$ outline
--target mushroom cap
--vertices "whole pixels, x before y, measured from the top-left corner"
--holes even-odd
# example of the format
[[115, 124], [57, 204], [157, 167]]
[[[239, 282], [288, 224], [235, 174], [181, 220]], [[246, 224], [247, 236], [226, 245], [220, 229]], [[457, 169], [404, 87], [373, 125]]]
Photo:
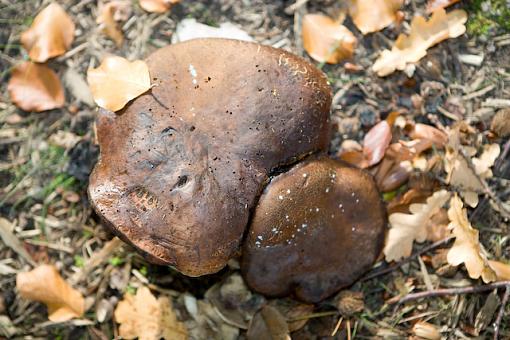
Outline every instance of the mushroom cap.
[[241, 263], [241, 268], [247, 284], [254, 290], [269, 296], [279, 296], [294, 294], [297, 298], [306, 302], [317, 302], [331, 295], [343, 287], [350, 285], [371, 267], [382, 250], [387, 220], [384, 206], [374, 181], [368, 173], [349, 166], [345, 163], [324, 157], [310, 159], [298, 164], [288, 171], [275, 177], [266, 188], [259, 200], [246, 239], [243, 244], [243, 257]]
[[218, 272], [238, 249], [251, 211], [271, 172], [283, 165], [292, 163], [308, 154], [326, 150], [329, 142], [331, 92], [324, 74], [308, 62], [283, 50], [247, 42], [223, 39], [197, 39], [159, 49], [146, 59], [153, 84], [152, 89], [134, 100], [118, 113], [100, 110], [96, 123], [101, 157], [90, 178], [89, 196], [96, 211], [123, 240], [135, 246], [152, 262], [171, 265], [186, 275], [195, 276]]

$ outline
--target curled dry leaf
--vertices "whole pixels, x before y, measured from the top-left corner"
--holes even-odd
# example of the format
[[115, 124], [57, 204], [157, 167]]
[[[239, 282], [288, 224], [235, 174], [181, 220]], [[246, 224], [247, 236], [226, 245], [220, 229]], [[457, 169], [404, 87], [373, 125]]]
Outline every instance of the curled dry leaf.
[[114, 315], [117, 322], [121, 324], [119, 328], [119, 334], [122, 338], [129, 339], [139, 338], [141, 340], [155, 340], [163, 338], [167, 340], [172, 340], [187, 339], [187, 331], [184, 325], [178, 321], [172, 307], [170, 299], [166, 297], [155, 298], [147, 287], [139, 287], [134, 297], [131, 293], [126, 293], [123, 300], [119, 302], [115, 310]]
[[477, 279], [481, 276], [483, 281], [486, 283], [497, 280], [496, 274], [490, 266], [486, 257], [483, 253], [479, 240], [479, 232], [472, 227], [468, 219], [466, 209], [463, 208], [463, 204], [460, 198], [455, 195], [450, 202], [450, 207], [448, 211], [448, 216], [450, 220], [449, 228], [455, 237], [455, 241], [452, 247], [447, 254], [447, 259], [448, 263], [454, 266], [464, 263], [470, 278]]
[[142, 8], [143, 9], [148, 12], [155, 13], [163, 13], [169, 11], [173, 5], [178, 3], [181, 1], [179, 0], [139, 0], [139, 3]]
[[74, 37], [75, 26], [71, 19], [62, 7], [56, 3], [52, 3], [36, 16], [30, 28], [21, 34], [21, 42], [27, 51], [31, 59], [36, 62], [45, 62], [50, 58], [64, 54], [72, 44]]
[[151, 87], [149, 70], [147, 65], [144, 61], [138, 60], [131, 62], [121, 57], [111, 56], [105, 58], [99, 67], [95, 69], [89, 69], [87, 72], [87, 80], [96, 104], [101, 107], [114, 112], [120, 110], [131, 100], [146, 92]]
[[331, 64], [335, 64], [345, 59], [352, 57], [357, 40], [353, 34], [344, 26], [327, 16], [320, 14], [308, 14], [303, 17], [302, 24], [302, 35], [304, 48], [312, 58], [319, 62], [326, 62]]
[[430, 13], [439, 8], [445, 8], [456, 3], [460, 1], [461, 0], [429, 0], [427, 3], [427, 12]]
[[103, 32], [116, 43], [117, 46], [121, 46], [124, 39], [123, 33], [118, 26], [118, 22], [127, 20], [129, 18], [131, 10], [131, 5], [129, 1], [121, 0], [116, 0], [104, 4], [100, 3], [99, 10], [99, 15], [96, 21], [100, 26]]
[[413, 335], [417, 337], [418, 339], [431, 340], [437, 340], [441, 339], [441, 334], [436, 326], [430, 323], [424, 321], [420, 321], [415, 324], [414, 325], [412, 329]]
[[366, 168], [378, 163], [379, 163], [384, 156], [387, 149], [392, 139], [392, 135], [390, 126], [386, 120], [384, 120], [372, 127], [365, 136], [363, 142], [363, 147], [362, 151], [352, 150], [342, 153], [341, 157], [343, 160], [362, 168]]
[[42, 302], [46, 304], [48, 308], [48, 316], [50, 321], [59, 322], [66, 321], [83, 315], [85, 307], [84, 299], [81, 293], [71, 287], [60, 275], [55, 267], [51, 265], [42, 265], [30, 271], [18, 274], [16, 278], [16, 287], [21, 296], [26, 299]]
[[447, 14], [444, 9], [437, 9], [432, 15], [429, 21], [421, 16], [415, 16], [412, 21], [409, 35], [401, 34], [397, 39], [391, 51], [385, 49], [374, 63], [373, 70], [380, 76], [385, 76], [390, 74], [397, 70], [404, 70], [407, 64], [416, 62], [425, 56], [428, 48], [446, 39], [458, 37], [464, 33], [466, 29], [464, 24], [467, 20], [467, 15], [465, 11], [461, 10], [456, 10], [452, 11]]
[[27, 61], [14, 67], [7, 88], [11, 98], [15, 105], [26, 111], [34, 111], [39, 112], [58, 108], [63, 106], [65, 101], [63, 88], [59, 79], [55, 72], [45, 65]]
[[247, 339], [250, 340], [266, 339], [279, 340], [290, 340], [289, 329], [285, 318], [276, 308], [266, 305], [261, 310], [256, 313], [250, 323], [247, 333]]
[[423, 139], [431, 141], [436, 148], [444, 148], [444, 147], [448, 141], [448, 137], [447, 134], [436, 128], [425, 124], [419, 123], [413, 125], [409, 132], [409, 136], [413, 139]]
[[403, 0], [373, 0], [369, 1], [363, 0], [349, 0], [348, 3], [349, 9], [349, 13], [358, 29], [364, 34], [378, 31], [388, 26], [392, 23], [397, 20], [397, 12], [403, 3]]
[[439, 211], [449, 198], [450, 194], [445, 190], [441, 190], [436, 192], [428, 198], [425, 204], [411, 204], [409, 208], [411, 214], [397, 213], [391, 214], [389, 217], [390, 228], [384, 249], [383, 251], [388, 262], [410, 256], [412, 251], [412, 246], [414, 241], [421, 242], [425, 241], [428, 236], [428, 225], [432, 216], [439, 212]]
[[510, 108], [505, 108], [507, 109], [503, 109], [499, 110], [493, 118], [491, 124], [491, 130], [496, 133], [499, 137], [504, 138], [510, 136]]

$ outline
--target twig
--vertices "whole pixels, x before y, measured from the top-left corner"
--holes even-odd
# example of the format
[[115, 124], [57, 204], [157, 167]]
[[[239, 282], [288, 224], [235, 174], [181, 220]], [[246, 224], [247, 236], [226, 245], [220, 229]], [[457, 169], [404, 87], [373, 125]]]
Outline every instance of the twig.
[[360, 281], [364, 281], [372, 279], [379, 276], [384, 275], [388, 273], [393, 271], [403, 265], [411, 261], [414, 257], [419, 256], [427, 252], [446, 244], [455, 237], [449, 237], [431, 244], [421, 249], [410, 256], [402, 260], [387, 268], [381, 270], [377, 270], [369, 273], [360, 279]]
[[504, 314], [505, 308], [510, 296], [510, 285], [507, 285], [506, 288], [501, 304], [500, 310], [499, 310], [497, 318], [494, 324], [494, 335], [493, 340], [498, 340], [499, 336], [499, 332], [502, 319]]
[[465, 288], [459, 288], [439, 289], [431, 291], [427, 291], [409, 294], [403, 297], [399, 296], [396, 296], [386, 301], [387, 304], [393, 304], [397, 303], [401, 304], [410, 301], [418, 299], [434, 297], [450, 295], [455, 295], [475, 293], [483, 292], [497, 288], [505, 287], [510, 285], [510, 281], [500, 281], [484, 285], [464, 287]]

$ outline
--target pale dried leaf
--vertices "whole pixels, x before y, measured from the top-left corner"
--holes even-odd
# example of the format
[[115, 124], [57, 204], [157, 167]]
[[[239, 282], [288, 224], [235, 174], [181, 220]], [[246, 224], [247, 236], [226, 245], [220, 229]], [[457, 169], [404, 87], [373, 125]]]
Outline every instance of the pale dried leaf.
[[409, 136], [414, 139], [424, 139], [428, 140], [432, 142], [436, 148], [443, 148], [448, 140], [447, 134], [438, 129], [429, 125], [418, 123], [414, 125], [409, 133]]
[[145, 11], [155, 13], [163, 13], [169, 11], [173, 5], [178, 3], [181, 1], [179, 0], [139, 0], [140, 8], [141, 6]]
[[500, 148], [499, 144], [493, 143], [495, 144], [485, 145], [484, 150], [479, 158], [473, 158], [472, 161], [475, 168], [476, 174], [483, 178], [488, 178], [492, 177], [492, 172], [490, 168], [493, 166], [500, 153]]
[[378, 31], [388, 26], [397, 20], [397, 12], [403, 3], [403, 0], [373, 0], [369, 1], [363, 0], [348, 0], [349, 14], [352, 18], [357, 28], [364, 34]]
[[499, 110], [493, 118], [491, 124], [491, 130], [496, 133], [499, 137], [504, 138], [510, 136], [510, 108], [506, 108], [506, 109]]
[[55, 267], [51, 265], [42, 265], [29, 272], [19, 273], [16, 278], [16, 287], [21, 296], [26, 299], [42, 302], [48, 306], [48, 319], [55, 322], [60, 322], [83, 316], [85, 305], [84, 299], [80, 292], [72, 288], [60, 275]]
[[335, 64], [345, 59], [352, 57], [357, 40], [353, 34], [344, 26], [335, 21], [329, 17], [321, 14], [308, 14], [303, 17], [302, 24], [302, 35], [304, 48], [312, 58], [320, 62], [326, 62], [331, 64]]
[[14, 67], [7, 87], [11, 98], [15, 105], [26, 111], [34, 111], [39, 112], [62, 107], [65, 101], [63, 88], [57, 74], [47, 66], [43, 64], [39, 64], [28, 61]]
[[277, 309], [267, 305], [255, 314], [250, 323], [247, 333], [247, 339], [250, 340], [266, 339], [279, 340], [290, 340], [289, 329], [285, 317], [279, 313]]
[[134, 297], [131, 293], [126, 293], [123, 300], [119, 302], [115, 310], [114, 315], [117, 322], [121, 324], [119, 328], [119, 333], [122, 338], [129, 339], [139, 338], [141, 340], [156, 340], [162, 338], [169, 340], [187, 339], [187, 331], [184, 325], [178, 321], [172, 308], [170, 300], [166, 297], [155, 298], [147, 287], [139, 287]]
[[488, 260], [489, 264], [496, 274], [498, 281], [510, 281], [510, 264], [508, 264], [498, 261]]
[[31, 59], [36, 62], [44, 62], [50, 58], [64, 54], [68, 50], [72, 43], [74, 38], [75, 25], [64, 9], [58, 3], [52, 3], [36, 16], [30, 28], [21, 34], [21, 42], [27, 51]]
[[116, 0], [103, 4], [101, 3], [98, 10], [99, 14], [96, 21], [100, 26], [103, 32], [116, 43], [117, 46], [121, 46], [124, 39], [123, 34], [119, 27], [117, 22], [127, 20], [130, 14], [131, 10], [131, 5], [129, 1], [123, 0]]
[[29, 253], [25, 249], [20, 241], [13, 232], [14, 227], [11, 222], [4, 218], [0, 217], [0, 239], [5, 245], [13, 250], [20, 256], [26, 260], [29, 264], [36, 265]]
[[452, 11], [447, 14], [444, 9], [440, 8], [433, 12], [432, 17], [428, 21], [421, 16], [415, 16], [412, 21], [409, 35], [401, 34], [397, 39], [391, 51], [384, 50], [374, 64], [372, 69], [380, 76], [385, 76], [390, 74], [397, 70], [404, 70], [407, 64], [416, 62], [425, 56], [428, 48], [446, 39], [458, 37], [464, 33], [466, 29], [464, 24], [467, 20], [467, 15], [465, 11], [461, 10], [456, 10]]
[[436, 326], [430, 323], [424, 321], [420, 321], [416, 323], [415, 323], [412, 329], [413, 335], [414, 335], [420, 339], [433, 340], [437, 340], [441, 339], [441, 334]]
[[138, 60], [131, 62], [121, 57], [111, 56], [104, 59], [100, 66], [95, 69], [89, 69], [87, 73], [87, 80], [96, 104], [101, 107], [114, 112], [120, 110], [131, 100], [146, 92], [151, 87], [149, 70], [147, 65], [144, 61]]
[[197, 22], [195, 18], [187, 18], [182, 20], [178, 23], [174, 33], [172, 35], [172, 44], [199, 38], [221, 38], [248, 41], [254, 41], [254, 39], [246, 32], [241, 28], [229, 22], [224, 22], [219, 25], [219, 27], [214, 27]]
[[427, 12], [429, 12], [430, 13], [439, 8], [445, 8], [456, 3], [460, 1], [461, 0], [429, 0], [427, 3]]
[[445, 190], [441, 190], [436, 192], [427, 199], [426, 203], [422, 204], [418, 203], [410, 205], [409, 209], [412, 214], [396, 213], [389, 215], [390, 228], [384, 250], [385, 257], [388, 262], [410, 256], [412, 251], [412, 246], [414, 241], [421, 242], [425, 241], [428, 235], [427, 224], [431, 217], [437, 213], [446, 202], [451, 195]]
[[466, 209], [463, 208], [463, 204], [460, 198], [453, 196], [450, 202], [450, 207], [448, 211], [448, 216], [450, 220], [449, 227], [452, 231], [453, 236], [455, 236], [455, 241], [452, 247], [447, 254], [447, 260], [450, 265], [457, 266], [464, 263], [470, 277], [476, 279], [481, 276], [484, 282], [487, 283], [496, 280], [496, 275], [489, 265], [488, 261], [482, 251], [479, 241], [479, 232], [472, 227], [468, 219]]

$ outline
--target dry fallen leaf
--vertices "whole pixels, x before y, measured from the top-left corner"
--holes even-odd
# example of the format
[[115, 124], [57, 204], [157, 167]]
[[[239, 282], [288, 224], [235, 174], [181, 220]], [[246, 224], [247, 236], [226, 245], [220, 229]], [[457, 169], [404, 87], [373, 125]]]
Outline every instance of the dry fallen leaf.
[[412, 214], [396, 213], [389, 215], [390, 228], [384, 250], [385, 257], [388, 262], [410, 256], [412, 251], [413, 241], [422, 242], [426, 240], [428, 235], [428, 223], [432, 216], [436, 214], [446, 202], [451, 195], [445, 190], [441, 190], [436, 192], [427, 199], [426, 203], [422, 204], [418, 203], [410, 205], [409, 209]]
[[30, 271], [18, 274], [16, 278], [16, 287], [21, 296], [26, 299], [33, 300], [45, 303], [48, 308], [48, 316], [50, 321], [60, 322], [83, 316], [85, 306], [84, 299], [81, 293], [71, 287], [60, 275], [55, 267], [51, 265], [42, 265]]
[[121, 46], [124, 39], [123, 33], [118, 26], [118, 22], [127, 20], [129, 18], [131, 10], [131, 5], [129, 1], [123, 0], [115, 0], [104, 4], [100, 3], [99, 10], [99, 15], [96, 21], [100, 26], [103, 32], [116, 43], [117, 46]]
[[510, 136], [510, 108], [507, 108], [499, 110], [493, 118], [491, 124], [491, 130], [496, 133], [499, 137], [504, 138]]
[[479, 158], [471, 157], [473, 168], [469, 166], [468, 161], [465, 157], [476, 155], [476, 150], [464, 146], [460, 144], [459, 130], [455, 128], [449, 132], [449, 141], [446, 149], [445, 160], [445, 170], [448, 175], [446, 181], [461, 190], [461, 195], [469, 206], [474, 207], [478, 206], [478, 193], [483, 192], [484, 188], [480, 180], [492, 177], [492, 171], [490, 170], [500, 153], [500, 148], [498, 144], [485, 145], [484, 150]]
[[427, 3], [427, 12], [430, 13], [439, 8], [444, 8], [454, 4], [460, 1], [461, 0], [429, 0]]
[[114, 315], [117, 322], [121, 324], [119, 328], [119, 334], [122, 338], [129, 339], [139, 338], [141, 340], [155, 340], [163, 338], [167, 340], [172, 340], [187, 339], [187, 331], [183, 323], [178, 321], [172, 307], [170, 299], [166, 297], [155, 298], [147, 287], [139, 287], [134, 297], [131, 293], [126, 293], [123, 300], [119, 302], [115, 310]]
[[64, 54], [72, 44], [74, 37], [75, 26], [71, 19], [63, 8], [56, 3], [52, 3], [36, 16], [30, 28], [21, 34], [21, 42], [27, 51], [31, 59], [36, 62], [44, 62], [50, 58]]
[[146, 92], [151, 87], [149, 70], [147, 65], [144, 61], [138, 60], [131, 62], [121, 57], [113, 56], [105, 58], [97, 69], [89, 69], [87, 72], [87, 80], [96, 104], [101, 107], [114, 112], [120, 110], [131, 100]]
[[363, 0], [348, 0], [349, 13], [358, 29], [364, 34], [378, 31], [388, 26], [392, 23], [397, 20], [397, 12], [403, 3], [403, 0], [373, 0], [369, 1]]
[[497, 261], [489, 260], [489, 266], [493, 269], [496, 274], [498, 280], [501, 281], [506, 281], [510, 280], [510, 264], [508, 264], [501, 262]]
[[428, 48], [446, 39], [458, 37], [464, 33], [466, 29], [464, 25], [467, 20], [467, 15], [465, 11], [461, 10], [456, 10], [452, 11], [447, 14], [444, 9], [440, 8], [433, 12], [432, 17], [428, 21], [421, 16], [415, 16], [412, 21], [409, 35], [401, 34], [397, 39], [391, 51], [384, 50], [374, 64], [372, 69], [380, 76], [385, 76], [390, 74], [397, 70], [404, 70], [407, 64], [416, 62], [425, 56]]
[[441, 339], [441, 334], [439, 330], [438, 331], [438, 327], [430, 323], [423, 321], [417, 321], [419, 322], [415, 323], [412, 329], [413, 335], [417, 337], [417, 339], [430, 340], [437, 340]]
[[302, 24], [302, 35], [304, 48], [312, 58], [319, 62], [326, 62], [331, 64], [335, 64], [345, 59], [352, 57], [357, 40], [353, 34], [344, 26], [336, 22], [329, 17], [321, 14], [308, 14], [303, 17]]
[[479, 232], [472, 227], [468, 219], [466, 209], [463, 208], [463, 204], [460, 198], [455, 195], [450, 202], [450, 207], [448, 211], [448, 216], [450, 220], [449, 228], [455, 237], [455, 241], [452, 247], [447, 254], [447, 262], [455, 267], [464, 262], [469, 275], [471, 279], [476, 279], [481, 276], [483, 281], [486, 283], [497, 280], [496, 274], [490, 266], [488, 261], [482, 251], [479, 241]]
[[392, 139], [392, 135], [390, 126], [386, 120], [384, 120], [373, 126], [367, 133], [364, 138], [362, 151], [352, 150], [342, 153], [341, 158], [345, 161], [355, 165], [361, 168], [366, 168], [378, 163], [382, 160], [389, 145]]
[[432, 126], [420, 123], [418, 123], [413, 125], [408, 133], [412, 139], [424, 139], [428, 140], [432, 142], [436, 148], [443, 148], [447, 142], [448, 138], [446, 134], [440, 130]]
[[246, 334], [248, 340], [268, 339], [277, 340], [290, 340], [289, 329], [285, 318], [276, 308], [266, 305], [253, 316]]
[[145, 11], [155, 13], [163, 13], [169, 11], [173, 5], [178, 3], [181, 1], [179, 0], [139, 0], [140, 8], [141, 6]]
[[64, 104], [64, 91], [60, 81], [55, 72], [45, 65], [28, 61], [14, 67], [7, 88], [11, 98], [15, 105], [26, 111], [34, 111], [39, 112], [62, 107]]

